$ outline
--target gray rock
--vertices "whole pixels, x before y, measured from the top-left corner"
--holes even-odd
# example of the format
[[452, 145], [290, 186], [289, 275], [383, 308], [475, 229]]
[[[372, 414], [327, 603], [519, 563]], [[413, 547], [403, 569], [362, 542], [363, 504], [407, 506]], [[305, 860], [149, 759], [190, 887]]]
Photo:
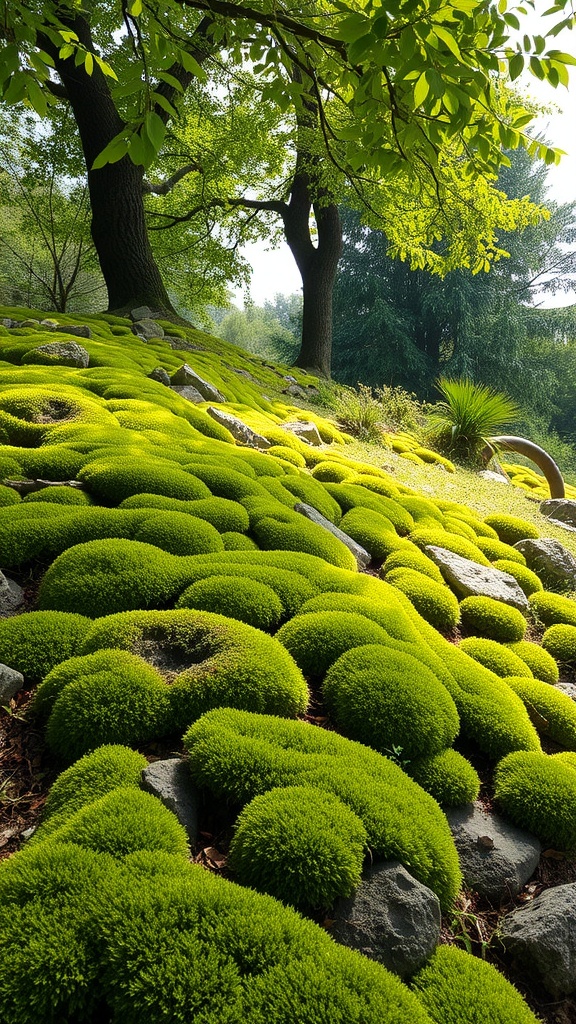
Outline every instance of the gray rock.
[[164, 760], [157, 761], [150, 764], [143, 770], [141, 784], [143, 789], [159, 798], [166, 807], [175, 814], [179, 822], [186, 829], [191, 845], [196, 841], [198, 834], [198, 813], [196, 793], [190, 776], [190, 772], [186, 762], [179, 758], [172, 758]]
[[236, 440], [245, 445], [258, 449], [265, 450], [271, 447], [271, 443], [268, 439], [252, 430], [252, 429], [236, 417], [210, 406], [205, 410], [214, 420], [226, 428]]
[[36, 348], [27, 355], [27, 362], [45, 364], [45, 359], [41, 359], [41, 355], [50, 359], [54, 364], [81, 368], [87, 368], [89, 364], [89, 354], [86, 349], [74, 342], [53, 342]]
[[203, 397], [197, 389], [191, 386], [180, 386], [170, 385], [170, 389], [188, 401], [198, 404], [205, 401]]
[[282, 390], [282, 393], [291, 397], [302, 399], [308, 398], [307, 390], [303, 388], [297, 384], [290, 384], [288, 387]]
[[63, 333], [77, 337], [88, 338], [86, 339], [92, 338], [92, 331], [89, 325], [58, 325], [54, 330], [59, 333]]
[[0, 571], [0, 617], [5, 617], [12, 614], [24, 604], [24, 591], [16, 582], [8, 578]]
[[176, 336], [172, 336], [164, 335], [164, 341], [168, 343], [173, 350], [192, 351], [190, 352], [202, 351], [206, 350], [201, 346], [187, 341]]
[[470, 804], [463, 807], [446, 809], [445, 811], [459, 855], [461, 868], [466, 885], [493, 903], [499, 904], [503, 897], [517, 894], [536, 869], [542, 848], [536, 837], [510, 824], [495, 814], [489, 814], [478, 804]]
[[531, 902], [507, 915], [501, 920], [501, 939], [507, 951], [524, 971], [537, 977], [554, 998], [558, 999], [576, 990], [576, 883], [569, 883], [546, 890]]
[[548, 499], [540, 503], [540, 512], [555, 525], [576, 529], [576, 501], [567, 499], [559, 499]]
[[0, 326], [10, 329], [16, 326], [16, 322], [9, 318], [2, 318], [0, 321]]
[[432, 953], [440, 938], [441, 916], [439, 901], [434, 893], [411, 876], [399, 862], [392, 861], [373, 866], [365, 872], [359, 887], [351, 898], [338, 901], [334, 909], [331, 934], [336, 941], [359, 951], [366, 956], [379, 962], [401, 977], [410, 975], [420, 968]]
[[134, 322], [132, 326], [132, 332], [142, 337], [147, 340], [155, 338], [155, 339], [164, 337], [164, 329], [155, 321], [151, 319], [141, 319]]
[[554, 684], [556, 688], [571, 698], [571, 699], [576, 701], [576, 685], [573, 683], [561, 681], [556, 684]]
[[7, 704], [12, 698], [24, 685], [24, 676], [16, 670], [10, 667], [0, 663], [0, 704]]
[[349, 549], [356, 559], [359, 570], [365, 569], [372, 560], [371, 554], [348, 535], [332, 523], [312, 506], [305, 503], [295, 503], [294, 510], [302, 514], [311, 521], [324, 528], [343, 543]]
[[445, 580], [459, 598], [470, 596], [487, 596], [518, 609], [524, 613], [529, 610], [529, 603], [518, 583], [511, 575], [489, 566], [483, 566], [450, 551], [433, 545], [425, 545], [425, 552], [440, 569]]
[[41, 321], [41, 325], [48, 330], [56, 330], [59, 326], [58, 322], [52, 319], [46, 318]]
[[162, 367], [158, 366], [149, 375], [148, 373], [148, 378], [160, 383], [166, 386], [170, 387], [171, 382], [170, 377], [166, 370]]
[[511, 485], [511, 481], [506, 477], [502, 474], [489, 470], [483, 470], [478, 473], [479, 477], [486, 480], [507, 485]]
[[571, 589], [576, 585], [576, 558], [559, 541], [551, 539], [523, 539], [512, 545], [524, 555], [528, 566], [537, 574], [546, 588], [554, 590]]
[[153, 318], [153, 311], [149, 306], [143, 305], [130, 310], [130, 318], [134, 321], [144, 320], [148, 320]]
[[310, 421], [293, 421], [279, 424], [280, 429], [291, 432], [301, 440], [309, 444], [317, 446], [321, 446], [323, 442], [321, 438], [316, 424]]
[[171, 381], [172, 385], [185, 386], [193, 386], [203, 396], [203, 400], [207, 401], [220, 403], [226, 401], [225, 397], [218, 389], [198, 375], [186, 362], [171, 375]]

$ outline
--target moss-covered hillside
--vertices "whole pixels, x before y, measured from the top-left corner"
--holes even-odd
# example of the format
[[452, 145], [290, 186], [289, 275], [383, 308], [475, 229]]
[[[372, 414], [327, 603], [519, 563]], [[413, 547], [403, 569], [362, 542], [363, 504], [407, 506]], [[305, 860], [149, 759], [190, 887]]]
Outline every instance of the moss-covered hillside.
[[[316, 381], [297, 371], [267, 365], [204, 333], [162, 322], [165, 338], [135, 336], [128, 321], [112, 317], [60, 318], [58, 334], [31, 310], [0, 310], [0, 569], [26, 588], [27, 604], [0, 620], [0, 662], [21, 673], [34, 696], [30, 719], [61, 772], [49, 795], [40, 829], [0, 868], [0, 1018], [10, 1024], [147, 1020], [211, 1024], [246, 1022], [424, 1024], [478, 1020], [493, 1024], [534, 1024], [536, 1017], [503, 976], [472, 956], [436, 954], [411, 986], [331, 938], [295, 908], [316, 917], [357, 886], [364, 860], [398, 859], [451, 910], [463, 883], [458, 857], [443, 809], [475, 800], [482, 780], [501, 812], [559, 851], [576, 850], [576, 759], [560, 752], [576, 750], [576, 703], [554, 686], [564, 666], [576, 660], [576, 602], [549, 596], [513, 543], [519, 538], [553, 535], [523, 491], [477, 481], [423, 448], [411, 460], [384, 448], [356, 445], [309, 402]], [[186, 834], [173, 815], [137, 786], [150, 744], [164, 741], [186, 753], [194, 786], [238, 819], [226, 879], [189, 863]], [[488, 597], [460, 602], [426, 551], [428, 544], [450, 550], [482, 566], [503, 565], [530, 598], [524, 614]], [[186, 364], [225, 401], [191, 401], [168, 380]], [[296, 509], [303, 502], [366, 549], [372, 559], [366, 572], [343, 540]], [[89, 355], [88, 367], [62, 365], [62, 355], [43, 348], [56, 342], [79, 344]], [[233, 415], [258, 435], [259, 449], [236, 441], [217, 412]], [[292, 426], [298, 420], [316, 425], [319, 444], [309, 444]], [[301, 390], [297, 407], [285, 393], [294, 377]], [[89, 337], [66, 334], [66, 325], [87, 324]]]

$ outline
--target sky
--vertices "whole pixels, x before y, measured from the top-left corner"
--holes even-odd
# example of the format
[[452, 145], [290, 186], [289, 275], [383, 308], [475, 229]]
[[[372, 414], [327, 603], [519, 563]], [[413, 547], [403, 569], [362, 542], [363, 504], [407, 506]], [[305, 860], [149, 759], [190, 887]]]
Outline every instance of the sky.
[[[548, 143], [566, 152], [558, 166], [550, 168], [548, 178], [549, 198], [559, 203], [576, 201], [576, 66], [571, 71], [571, 82], [569, 91], [563, 87], [553, 88], [546, 83], [541, 83], [529, 74], [522, 80], [526, 93], [540, 104], [556, 108], [538, 118], [535, 123], [539, 131], [545, 134]], [[301, 279], [290, 251], [285, 243], [273, 250], [267, 248], [263, 241], [245, 246], [242, 251], [253, 270], [250, 292], [252, 301], [260, 307], [266, 299], [273, 300], [276, 293], [288, 295], [301, 290]], [[556, 41], [557, 48], [576, 53], [576, 31], [564, 33]], [[559, 293], [547, 299], [546, 305], [564, 305], [576, 301], [575, 293]], [[243, 305], [243, 293], [240, 288], [234, 294], [233, 301], [240, 309]]]

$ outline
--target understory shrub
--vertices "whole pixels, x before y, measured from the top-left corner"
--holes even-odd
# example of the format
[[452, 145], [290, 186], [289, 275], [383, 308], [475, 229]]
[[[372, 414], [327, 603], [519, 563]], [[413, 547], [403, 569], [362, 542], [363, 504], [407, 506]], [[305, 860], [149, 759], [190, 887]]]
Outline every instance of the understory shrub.
[[545, 846], [564, 852], [573, 852], [576, 848], [576, 769], [561, 759], [562, 755], [550, 755], [529, 751], [518, 751], [510, 754], [501, 761], [497, 767], [494, 780], [494, 795], [504, 813], [518, 826], [533, 832]]
[[337, 797], [309, 786], [288, 786], [283, 788], [274, 788], [257, 796], [245, 806], [238, 819], [230, 847], [228, 864], [233, 874], [241, 884], [276, 897], [282, 901], [304, 911], [328, 909], [338, 897], [349, 897], [359, 883], [367, 837], [366, 830], [361, 820]]
[[461, 650], [499, 677], [518, 676], [532, 677], [532, 672], [526, 663], [509, 648], [494, 640], [478, 637], [470, 637], [461, 641], [459, 645]]
[[504, 680], [520, 697], [526, 706], [538, 732], [550, 738], [561, 746], [576, 751], [576, 701], [555, 686], [537, 679], [521, 677], [508, 677]]
[[339, 732], [353, 740], [357, 740], [385, 754], [396, 747], [401, 748], [403, 758], [410, 759], [436, 754], [452, 744], [459, 730], [459, 719], [454, 702], [446, 689], [431, 671], [410, 655], [376, 644], [357, 647], [345, 653], [330, 667], [322, 684], [322, 691], [326, 707]]
[[477, 800], [480, 788], [480, 779], [472, 765], [459, 752], [449, 748], [427, 757], [418, 757], [403, 766], [408, 775], [444, 807], [458, 806]]
[[187, 588], [178, 601], [178, 608], [196, 608], [221, 614], [238, 620], [265, 631], [274, 629], [283, 616], [283, 606], [275, 591], [269, 586], [254, 579], [222, 575], [213, 575], [206, 579], [198, 581]]
[[564, 624], [576, 626], [576, 601], [562, 595], [541, 590], [530, 597], [530, 606], [536, 618], [546, 626], [557, 624]]
[[484, 522], [493, 528], [502, 542], [510, 545], [514, 544], [520, 540], [528, 538], [537, 539], [540, 535], [538, 530], [534, 524], [519, 517], [502, 513], [496, 513], [485, 517]]
[[513, 643], [523, 639], [527, 626], [527, 622], [524, 616], [518, 609], [488, 597], [478, 596], [470, 596], [460, 602], [460, 612], [463, 626], [470, 632], [504, 643]]
[[561, 624], [556, 624], [549, 627], [545, 632], [542, 638], [542, 646], [553, 658], [562, 663], [567, 664], [573, 664], [576, 660], [576, 626]]
[[520, 658], [528, 666], [535, 678], [542, 680], [542, 681], [553, 685], [558, 682], [559, 676], [559, 671], [558, 666], [551, 654], [538, 644], [527, 641], [521, 641], [509, 645], [510, 650]]
[[54, 666], [77, 653], [92, 625], [91, 620], [83, 615], [59, 611], [39, 611], [0, 620], [0, 662], [24, 674], [27, 683], [37, 682], [49, 673]]

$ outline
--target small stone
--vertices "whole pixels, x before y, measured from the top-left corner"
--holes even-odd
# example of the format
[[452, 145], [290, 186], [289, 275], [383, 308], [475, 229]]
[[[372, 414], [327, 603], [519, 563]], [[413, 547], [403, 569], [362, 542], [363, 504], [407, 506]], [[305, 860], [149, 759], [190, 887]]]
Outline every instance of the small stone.
[[540, 858], [541, 848], [539, 841], [531, 834], [515, 827], [493, 813], [488, 814], [479, 804], [470, 804], [463, 807], [449, 808], [444, 810], [456, 845], [465, 884], [485, 898], [496, 904], [504, 897], [517, 894], [536, 869]]
[[6, 617], [12, 614], [24, 604], [24, 591], [16, 582], [8, 578], [0, 571], [0, 617]]
[[186, 830], [190, 843], [194, 844], [198, 836], [198, 812], [196, 792], [192, 781], [187, 763], [179, 758], [171, 758], [150, 763], [142, 772], [141, 786], [144, 790], [159, 798], [166, 807], [175, 814], [179, 822]]
[[517, 965], [532, 977], [536, 976], [556, 1000], [576, 991], [576, 883], [567, 883], [544, 891], [531, 902], [507, 915], [501, 921], [501, 940], [506, 950], [513, 958]]
[[445, 580], [459, 598], [470, 596], [486, 596], [516, 608], [525, 614], [529, 608], [529, 603], [518, 583], [511, 575], [489, 566], [483, 566], [446, 549], [431, 545], [426, 545], [424, 551], [440, 569]]
[[321, 446], [323, 443], [316, 424], [310, 421], [293, 421], [279, 424], [280, 429], [290, 432], [306, 443], [316, 446]]
[[359, 951], [366, 956], [379, 962], [402, 978], [411, 975], [423, 965], [439, 942], [441, 922], [440, 904], [436, 895], [410, 875], [397, 860], [375, 865], [365, 871], [361, 882], [353, 897], [337, 901], [332, 917], [335, 921], [329, 933], [340, 943]]
[[226, 401], [225, 397], [218, 389], [198, 375], [186, 362], [171, 375], [171, 381], [172, 385], [187, 386], [192, 386], [202, 395], [204, 400], [211, 402], [222, 403]]
[[148, 378], [160, 383], [166, 386], [170, 387], [171, 382], [170, 377], [168, 373], [164, 368], [159, 366], [154, 369], [149, 375], [148, 373]]
[[163, 338], [164, 336], [164, 329], [155, 321], [151, 319], [141, 319], [134, 322], [132, 326], [132, 332], [144, 338], [145, 340]]
[[63, 333], [77, 337], [87, 338], [88, 339], [92, 338], [92, 331], [89, 325], [58, 325], [53, 329], [59, 333]]
[[170, 389], [185, 399], [195, 404], [204, 403], [204, 398], [197, 389], [191, 386], [180, 386], [170, 385]]
[[304, 399], [309, 397], [307, 391], [303, 388], [297, 384], [290, 384], [288, 387], [282, 390], [282, 393], [291, 397], [296, 398]]
[[564, 693], [572, 699], [576, 701], [576, 684], [565, 681], [561, 681], [555, 684], [555, 686], [557, 689]]
[[549, 539], [531, 539], [525, 538], [512, 545], [523, 554], [529, 568], [537, 574], [546, 588], [553, 590], [572, 589], [576, 584], [576, 560], [569, 550], [557, 540]]
[[44, 319], [39, 323], [48, 330], [55, 330], [59, 326], [57, 321], [50, 319]]
[[24, 685], [24, 676], [16, 670], [10, 667], [0, 663], [0, 704], [7, 704]]
[[343, 543], [349, 549], [356, 559], [359, 570], [365, 569], [372, 560], [371, 554], [348, 535], [332, 523], [312, 506], [305, 503], [296, 503], [293, 510], [302, 514], [311, 521], [324, 528]]
[[172, 336], [164, 335], [164, 341], [168, 343], [173, 350], [189, 351], [194, 352], [206, 350], [201, 346], [187, 341], [176, 336]]
[[55, 342], [40, 346], [26, 354], [26, 363], [45, 365], [48, 361], [55, 364], [80, 368], [87, 368], [89, 364], [89, 354], [86, 349], [74, 342]]
[[205, 410], [215, 421], [219, 423], [227, 429], [237, 441], [250, 447], [265, 450], [271, 447], [271, 443], [268, 439], [254, 431], [239, 419], [219, 409], [210, 406]]
[[148, 320], [152, 319], [153, 312], [149, 306], [143, 305], [130, 310], [130, 318], [134, 321], [144, 320]]

